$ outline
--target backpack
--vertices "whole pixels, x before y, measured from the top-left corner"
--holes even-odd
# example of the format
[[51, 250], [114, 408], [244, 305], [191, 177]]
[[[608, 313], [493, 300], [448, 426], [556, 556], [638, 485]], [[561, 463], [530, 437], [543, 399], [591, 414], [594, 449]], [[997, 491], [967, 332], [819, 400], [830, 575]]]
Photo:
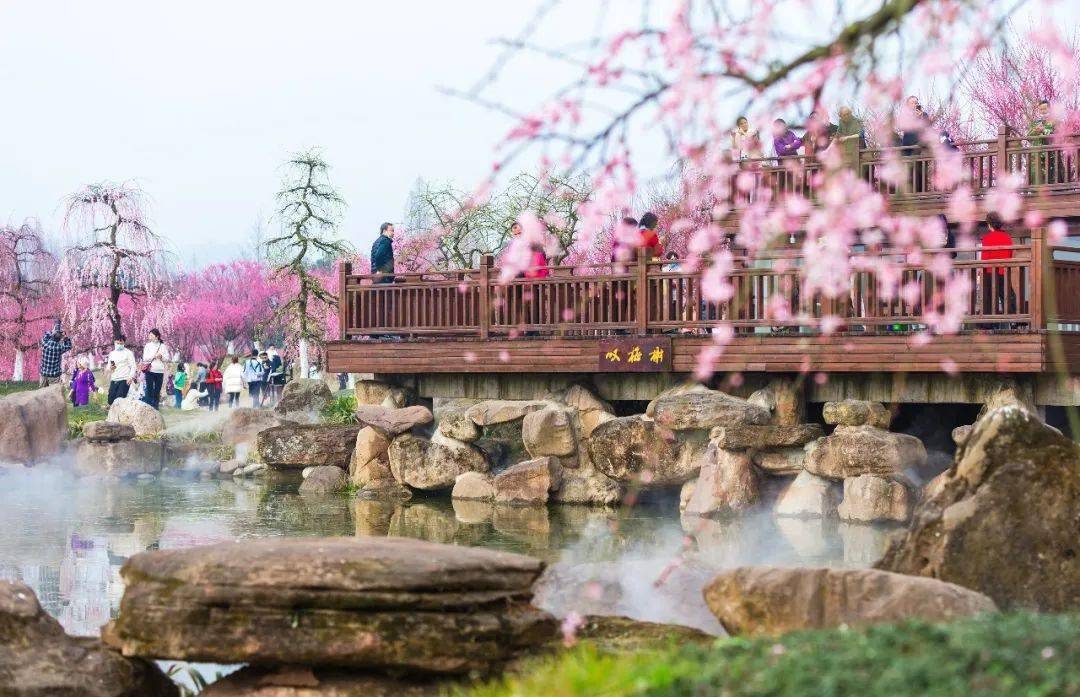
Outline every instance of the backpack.
[[263, 365], [257, 360], [249, 359], [245, 363], [243, 370], [243, 379], [245, 383], [260, 382], [264, 379]]

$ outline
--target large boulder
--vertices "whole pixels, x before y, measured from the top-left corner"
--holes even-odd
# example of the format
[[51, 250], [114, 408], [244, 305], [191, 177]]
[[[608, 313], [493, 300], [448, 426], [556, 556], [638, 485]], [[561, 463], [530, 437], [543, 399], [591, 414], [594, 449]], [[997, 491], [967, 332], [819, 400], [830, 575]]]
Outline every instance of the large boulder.
[[553, 396], [554, 401], [562, 402], [576, 411], [578, 415], [579, 438], [589, 438], [597, 426], [616, 417], [610, 404], [599, 398], [589, 389], [582, 385], [576, 384], [571, 386], [561, 393]]
[[136, 435], [133, 427], [123, 424], [114, 423], [102, 420], [85, 423], [83, 427], [83, 437], [87, 442], [96, 443], [120, 442], [133, 439]]
[[719, 447], [731, 449], [758, 449], [802, 446], [823, 436], [823, 428], [817, 424], [777, 425], [779, 424], [759, 425], [742, 423], [714, 428], [710, 433], [710, 437]]
[[700, 467], [700, 462], [687, 455], [689, 447], [676, 439], [671, 431], [663, 428], [656, 422], [638, 415], [612, 419], [596, 428], [588, 444], [589, 455], [597, 470], [614, 480], [625, 483], [641, 481], [657, 485], [678, 485], [694, 477]]
[[958, 450], [954, 465], [934, 489], [916, 508], [908, 532], [894, 541], [879, 564], [879, 568], [909, 574], [938, 578], [978, 590], [993, 598], [1002, 609], [1035, 609], [1046, 612], [1063, 612], [1080, 608], [1080, 446], [1021, 407], [1012, 406], [994, 410], [978, 421], [966, 444]]
[[840, 496], [839, 485], [826, 478], [819, 477], [807, 471], [801, 471], [778, 498], [774, 508], [774, 514], [778, 516], [799, 517], [836, 517]]
[[951, 583], [870, 569], [850, 570], [814, 568], [742, 567], [720, 573], [704, 590], [704, 597], [710, 609], [730, 635], [743, 636], [777, 635], [798, 630], [846, 626], [862, 626], [913, 619], [948, 621], [981, 613], [995, 612], [996, 608], [992, 600], [984, 595]]
[[364, 488], [376, 481], [392, 481], [387, 454], [390, 442], [381, 432], [371, 427], [364, 427], [357, 433], [354, 450], [349, 463], [349, 482], [357, 487]]
[[434, 469], [455, 469], [454, 477], [462, 473], [470, 471], [485, 472], [490, 469], [490, 465], [483, 451], [469, 443], [457, 440], [437, 432], [432, 436], [425, 460], [428, 467]]
[[841, 426], [836, 428], [833, 434], [808, 445], [804, 466], [807, 471], [827, 478], [840, 479], [870, 474], [886, 477], [895, 476], [907, 468], [919, 468], [925, 464], [927, 456], [925, 448], [919, 439], [911, 435], [888, 432], [873, 426]]
[[330, 666], [426, 673], [460, 673], [489, 670], [524, 648], [542, 643], [555, 630], [552, 617], [530, 606], [531, 587], [544, 566], [538, 559], [484, 549], [437, 544], [406, 538], [352, 537], [344, 538], [270, 538], [141, 553], [130, 558], [120, 570], [125, 586], [118, 617], [102, 632], [107, 642], [129, 655], [229, 664]]
[[299, 488], [299, 494], [316, 495], [324, 495], [343, 491], [348, 482], [344, 469], [334, 466], [314, 466], [304, 478]]
[[619, 504], [624, 494], [624, 488], [620, 483], [598, 471], [592, 463], [587, 447], [583, 447], [580, 456], [579, 466], [573, 469], [563, 468], [558, 489], [552, 494], [552, 499], [558, 503], [608, 506]]
[[691, 393], [709, 393], [713, 392], [710, 388], [699, 383], [683, 383], [673, 387], [665, 389], [650, 401], [646, 407], [645, 416], [653, 419], [656, 405], [662, 400], [671, 397], [679, 396]]
[[326, 383], [319, 379], [299, 378], [287, 382], [282, 391], [281, 397], [274, 409], [280, 416], [303, 421], [312, 421], [317, 419], [321, 410], [330, 404], [333, 399], [333, 395]]
[[547, 407], [551, 402], [540, 400], [487, 400], [469, 407], [466, 414], [478, 426], [488, 426], [522, 419], [527, 413]]
[[144, 402], [134, 398], [122, 398], [114, 401], [108, 412], [107, 421], [133, 426], [137, 436], [146, 436], [158, 434], [165, 430], [165, 422], [160, 412]]
[[823, 409], [823, 418], [826, 424], [849, 426], [871, 426], [887, 430], [891, 424], [892, 414], [882, 403], [859, 400], [850, 399], [837, 402], [825, 402]]
[[357, 435], [362, 427], [358, 425], [324, 425], [291, 423], [260, 431], [256, 439], [256, 447], [260, 461], [272, 468], [281, 469], [300, 469], [315, 465], [329, 465], [347, 469], [353, 454]]
[[391, 408], [375, 405], [358, 405], [356, 411], [357, 419], [361, 424], [373, 427], [391, 437], [411, 431], [413, 428], [431, 423], [433, 419], [431, 411], [422, 406], [413, 406], [401, 408]]
[[702, 459], [701, 470], [692, 494], [685, 508], [687, 515], [712, 516], [741, 512], [756, 504], [760, 495], [758, 480], [747, 452], [726, 450], [711, 443]]
[[247, 443], [254, 443], [259, 432], [271, 428], [288, 424], [289, 421], [269, 410], [241, 407], [230, 410], [222, 431], [221, 438], [223, 443], [234, 446]]
[[114, 442], [81, 442], [75, 450], [74, 469], [79, 476], [93, 477], [98, 476], [122, 478], [148, 474], [158, 474], [163, 466], [164, 452], [163, 443], [134, 440]]
[[62, 386], [54, 385], [46, 388], [16, 393], [0, 398], [0, 462], [30, 464], [58, 453], [67, 434], [67, 403]]
[[55, 695], [66, 697], [173, 697], [179, 694], [178, 688], [154, 663], [137, 658], [125, 658], [95, 638], [78, 638], [67, 635], [59, 623], [42, 609], [33, 591], [25, 584], [0, 581], [0, 693], [6, 697], [45, 697]]
[[556, 458], [547, 456], [516, 464], [496, 475], [493, 482], [496, 502], [518, 505], [542, 505], [548, 501], [549, 492], [558, 486], [561, 470]]
[[856, 477], [845, 479], [843, 485], [843, 500], [837, 509], [840, 520], [865, 523], [887, 521], [896, 522], [907, 522], [911, 514], [913, 502], [909, 489], [901, 482], [873, 475], [863, 475]]
[[458, 475], [455, 481], [451, 495], [453, 499], [491, 501], [496, 496], [492, 476], [485, 473], [470, 471]]
[[438, 472], [430, 472], [426, 466], [426, 456], [430, 443], [427, 439], [407, 433], [398, 436], [391, 441], [388, 451], [389, 466], [394, 479], [397, 483], [419, 489], [437, 489], [451, 486], [457, 475], [456, 467]]
[[570, 411], [555, 404], [526, 414], [522, 423], [522, 438], [527, 451], [532, 457], [555, 456], [560, 457], [572, 455], [578, 449], [573, 416]]
[[691, 391], [679, 394], [657, 398], [652, 404], [652, 418], [661, 426], [675, 431], [694, 430], [708, 430], [718, 426], [732, 426], [742, 424], [768, 424], [771, 415], [767, 409], [743, 399], [731, 396], [721, 392], [711, 391]]
[[438, 410], [436, 417], [439, 431], [448, 437], [465, 442], [473, 442], [480, 438], [480, 429], [467, 414], [468, 407], [473, 405], [471, 401], [460, 405], [451, 404]]

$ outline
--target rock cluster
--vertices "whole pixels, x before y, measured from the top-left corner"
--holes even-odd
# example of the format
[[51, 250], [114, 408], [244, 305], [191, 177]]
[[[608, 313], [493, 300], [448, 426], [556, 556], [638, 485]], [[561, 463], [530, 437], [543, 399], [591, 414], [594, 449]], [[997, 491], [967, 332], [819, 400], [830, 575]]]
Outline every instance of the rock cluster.
[[58, 453], [67, 434], [67, 402], [60, 384], [40, 389], [16, 393], [0, 398], [0, 463], [31, 464]]
[[878, 566], [883, 569], [941, 579], [981, 591], [993, 599], [1002, 609], [1034, 609], [1046, 612], [1063, 612], [1080, 606], [1080, 446], [1037, 418], [1034, 412], [1016, 403], [988, 411], [979, 419], [958, 452], [951, 468], [932, 482], [923, 501], [917, 507], [909, 530], [891, 546]]
[[553, 618], [530, 605], [531, 587], [544, 566], [538, 559], [495, 551], [436, 544], [410, 538], [302, 538], [248, 540], [189, 549], [146, 552], [133, 556], [120, 571], [126, 585], [118, 618], [103, 631], [105, 640], [125, 655], [259, 666], [293, 665], [444, 674], [491, 670], [526, 648], [544, 643], [555, 631]]
[[96, 639], [72, 637], [66, 634], [58, 622], [44, 612], [32, 590], [24, 584], [0, 581], [0, 694], [12, 697], [59, 695], [74, 697], [176, 697], [179, 693], [177, 686], [152, 662], [137, 658], [125, 658]]

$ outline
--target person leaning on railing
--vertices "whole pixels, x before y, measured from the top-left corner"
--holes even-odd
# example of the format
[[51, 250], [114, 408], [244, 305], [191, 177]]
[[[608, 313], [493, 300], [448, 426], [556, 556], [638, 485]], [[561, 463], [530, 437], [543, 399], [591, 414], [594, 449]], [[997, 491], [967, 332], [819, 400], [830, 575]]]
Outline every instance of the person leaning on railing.
[[[1029, 182], [1035, 185], [1047, 183], [1056, 183], [1060, 181], [1058, 171], [1060, 160], [1060, 151], [1050, 151], [1030, 155], [1029, 168]], [[1049, 117], [1050, 113], [1050, 102], [1044, 99], [1039, 102], [1036, 108], [1036, 117], [1027, 129], [1031, 147], [1041, 147], [1049, 145], [1055, 130], [1055, 125]]]

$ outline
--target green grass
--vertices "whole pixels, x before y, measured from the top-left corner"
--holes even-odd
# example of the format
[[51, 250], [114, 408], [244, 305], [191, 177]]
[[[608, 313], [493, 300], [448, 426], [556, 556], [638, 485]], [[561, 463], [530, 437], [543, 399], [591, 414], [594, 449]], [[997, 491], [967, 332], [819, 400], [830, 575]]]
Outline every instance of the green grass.
[[105, 420], [108, 414], [107, 400], [106, 395], [92, 394], [88, 405], [80, 407], [72, 407], [69, 402], [68, 415], [68, 438], [78, 438], [82, 436], [84, 425], [88, 422]]
[[345, 425], [357, 423], [356, 412], [357, 402], [354, 394], [341, 394], [333, 399], [328, 405], [321, 410], [321, 416], [324, 422], [328, 423]]
[[457, 692], [458, 697], [619, 697], [635, 695], [655, 697], [806, 697], [896, 697], [915, 695], [922, 697], [986, 697], [1066, 697], [1080, 694], [1080, 615], [989, 615], [950, 624], [916, 622], [854, 630], [841, 629], [793, 633], [778, 638], [722, 639], [707, 647], [689, 645], [658, 651], [619, 656], [602, 653], [588, 643], [554, 658], [537, 660], [517, 677]]
[[35, 389], [39, 386], [37, 382], [21, 381], [17, 382], [11, 381], [0, 381], [0, 397], [5, 396], [19, 392]]

